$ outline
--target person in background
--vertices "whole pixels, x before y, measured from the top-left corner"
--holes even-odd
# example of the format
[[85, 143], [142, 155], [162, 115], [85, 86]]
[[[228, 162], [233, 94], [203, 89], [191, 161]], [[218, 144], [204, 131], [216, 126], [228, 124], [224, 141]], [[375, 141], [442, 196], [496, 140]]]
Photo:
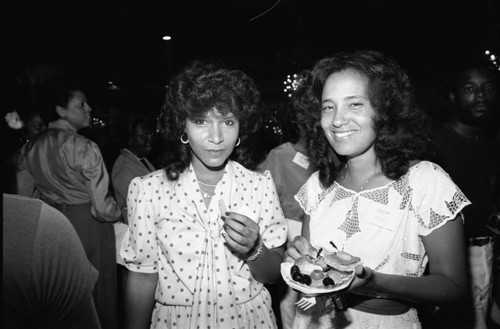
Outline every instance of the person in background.
[[40, 200], [3, 193], [3, 234], [2, 263], [2, 314], [1, 327], [5, 329], [43, 328], [64, 329], [101, 329], [92, 297], [92, 293], [98, 274], [87, 258], [82, 245], [73, 227], [62, 213]]
[[19, 137], [22, 143], [26, 144], [41, 132], [47, 128], [46, 120], [42, 116], [41, 112], [35, 109], [28, 110], [30, 111], [25, 111], [21, 115], [15, 110], [6, 114], [5, 119], [8, 126], [12, 129], [20, 131], [21, 133]]
[[[384, 54], [369, 49], [338, 53], [317, 62], [313, 68], [312, 90], [321, 107], [307, 113], [306, 124], [311, 142], [309, 155], [317, 170], [295, 196], [305, 213], [301, 235], [288, 244], [287, 261], [292, 261], [309, 252], [310, 245], [327, 252], [343, 251], [361, 258], [362, 265], [357, 266], [353, 282], [338, 295], [324, 294], [316, 297], [317, 304], [308, 310], [297, 309], [294, 328], [422, 328], [414, 303], [444, 304], [459, 300], [466, 292], [465, 252], [461, 211], [470, 202], [439, 165], [425, 160], [431, 144], [428, 121], [415, 103], [412, 85], [408, 76], [395, 60]], [[430, 273], [423, 275], [428, 264]]]
[[[122, 212], [122, 218], [123, 222], [118, 222], [114, 224], [117, 250], [117, 263], [119, 264], [117, 268], [118, 286], [118, 297], [121, 301], [124, 291], [127, 271], [119, 254], [119, 250], [125, 233], [128, 227], [127, 216], [127, 207], [126, 200], [129, 185], [133, 178], [145, 175], [156, 170], [154, 166], [147, 157], [151, 153], [152, 147], [152, 137], [154, 136], [156, 127], [154, 118], [146, 116], [140, 116], [135, 118], [131, 126], [128, 142], [128, 147], [120, 149], [120, 154], [114, 163], [112, 170], [111, 177], [115, 197], [118, 205]], [[123, 303], [119, 303], [118, 308], [120, 315], [122, 312]], [[124, 318], [119, 316], [119, 322]]]
[[17, 172], [18, 194], [31, 197], [34, 191], [39, 194], [41, 200], [61, 211], [72, 223], [82, 243], [88, 258], [100, 274], [94, 290], [94, 300], [101, 324], [104, 329], [116, 328], [117, 315], [116, 310], [116, 251], [113, 223], [119, 220], [121, 212], [109, 190], [109, 178], [98, 146], [90, 140], [78, 134], [79, 130], [89, 127], [91, 120], [91, 110], [80, 84], [70, 81], [63, 81], [54, 85], [53, 103], [58, 119], [50, 123], [48, 128], [28, 145]]
[[122, 243], [121, 254], [128, 269], [125, 299], [126, 328], [276, 328], [276, 320], [272, 310], [271, 297], [264, 285], [279, 279], [287, 228], [271, 175], [254, 172], [246, 168], [254, 168], [248, 147], [260, 123], [260, 94], [253, 81], [243, 71], [226, 68], [218, 64], [194, 62], [177, 75], [169, 84], [161, 117], [166, 142], [173, 147], [164, 169], [133, 179], [130, 185], [127, 201], [129, 228]]
[[[47, 128], [47, 124], [40, 111], [36, 109], [32, 109], [28, 111], [22, 111], [20, 115], [17, 111], [13, 111], [6, 114], [5, 119], [10, 131], [4, 139], [6, 142], [7, 147], [6, 154], [3, 161], [10, 167], [14, 166], [15, 167], [20, 165], [21, 155], [25, 153], [28, 143], [40, 133]], [[9, 187], [10, 191], [16, 192], [15, 173], [14, 169], [14, 177], [9, 177], [8, 180], [14, 183], [13, 188]]]
[[126, 198], [129, 185], [132, 179], [136, 177], [145, 175], [156, 170], [153, 164], [148, 160], [147, 156], [151, 153], [152, 147], [151, 141], [156, 128], [154, 119], [145, 116], [139, 116], [133, 122], [127, 148], [121, 148], [120, 154], [113, 165], [111, 179], [113, 186], [116, 200], [122, 212], [124, 220], [126, 221]]
[[[292, 95], [290, 102], [286, 108], [284, 134], [286, 142], [272, 149], [263, 163], [258, 165], [258, 170], [262, 172], [269, 170], [273, 178], [281, 205], [288, 224], [288, 241], [292, 241], [296, 236], [301, 234], [302, 223], [304, 212], [294, 197], [298, 191], [315, 170], [308, 157], [308, 141], [303, 119], [303, 113], [316, 109], [316, 102], [308, 91], [311, 81], [310, 71], [303, 71], [298, 75], [299, 85]], [[273, 304], [279, 304], [279, 312], [281, 320], [281, 324], [284, 329], [292, 329], [295, 312], [295, 303], [298, 299], [298, 293], [287, 286], [282, 279], [269, 288], [273, 297]]]
[[[472, 285], [471, 292], [473, 305], [457, 313], [455, 307], [450, 311], [449, 318], [442, 322], [466, 328], [485, 329], [487, 325], [491, 303], [491, 292], [493, 281], [492, 273], [494, 245], [494, 234], [487, 226], [489, 216], [500, 210], [499, 198], [500, 164], [500, 145], [490, 135], [495, 110], [499, 110], [498, 72], [485, 60], [473, 58], [465, 58], [460, 61], [450, 78], [449, 98], [451, 105], [451, 113], [447, 120], [436, 129], [437, 150], [435, 162], [442, 166], [461, 190], [465, 193], [472, 203], [464, 212], [466, 241], [468, 245], [469, 273]], [[463, 318], [456, 315], [462, 314]]]
[[47, 124], [41, 112], [35, 109], [29, 111], [24, 115], [26, 123], [25, 129], [24, 136], [25, 143], [28, 143], [34, 138], [47, 128]]

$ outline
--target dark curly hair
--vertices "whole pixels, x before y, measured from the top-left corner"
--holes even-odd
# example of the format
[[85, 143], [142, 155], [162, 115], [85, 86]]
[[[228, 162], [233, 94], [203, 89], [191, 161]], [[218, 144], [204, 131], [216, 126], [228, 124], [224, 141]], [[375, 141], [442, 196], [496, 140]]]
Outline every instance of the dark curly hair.
[[241, 141], [239, 146], [235, 148], [230, 156], [231, 159], [250, 169], [255, 167], [252, 152], [255, 148], [255, 137], [261, 123], [260, 94], [254, 81], [240, 70], [226, 68], [221, 63], [206, 63], [195, 61], [172, 79], [167, 89], [165, 100], [160, 118], [163, 130], [163, 138], [167, 146], [167, 154], [162, 159], [162, 164], [169, 180], [177, 180], [180, 174], [189, 166], [191, 159], [191, 149], [189, 145], [182, 144], [180, 139], [185, 131], [186, 120], [205, 114], [215, 107], [221, 114], [233, 113], [239, 122], [239, 137]]
[[396, 61], [387, 55], [371, 50], [359, 50], [347, 52], [341, 52], [317, 62], [312, 70], [313, 78], [310, 91], [314, 96], [318, 105], [316, 111], [308, 111], [303, 114], [309, 137], [309, 143], [310, 159], [319, 171], [319, 179], [324, 188], [332, 185], [340, 170], [344, 167], [347, 160], [342, 156], [337, 155], [326, 138], [320, 124], [321, 114], [320, 106], [323, 88], [326, 80], [331, 74], [348, 69], [353, 69], [368, 79], [368, 96], [377, 116], [374, 121], [374, 128], [377, 135], [374, 145], [375, 152], [381, 163], [383, 174], [392, 179], [398, 179], [408, 171], [410, 160], [422, 159], [430, 156], [429, 152], [432, 148], [432, 143], [429, 120], [416, 104], [413, 89], [408, 76]]

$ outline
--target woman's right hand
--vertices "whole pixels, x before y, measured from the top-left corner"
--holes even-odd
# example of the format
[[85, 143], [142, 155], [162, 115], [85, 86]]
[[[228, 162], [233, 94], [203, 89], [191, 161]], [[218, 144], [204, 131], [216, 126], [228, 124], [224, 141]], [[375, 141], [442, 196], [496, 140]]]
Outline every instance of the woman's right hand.
[[294, 263], [296, 259], [308, 253], [308, 252], [310, 248], [310, 244], [308, 240], [304, 237], [302, 236], [296, 236], [293, 241], [289, 241], [287, 245], [287, 250], [284, 258], [285, 262], [289, 262]]

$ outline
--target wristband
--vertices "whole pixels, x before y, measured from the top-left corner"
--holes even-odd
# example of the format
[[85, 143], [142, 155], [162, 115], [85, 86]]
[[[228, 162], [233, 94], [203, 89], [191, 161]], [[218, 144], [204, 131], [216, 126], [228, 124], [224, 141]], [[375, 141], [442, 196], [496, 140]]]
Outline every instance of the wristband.
[[258, 258], [259, 256], [263, 251], [263, 244], [261, 240], [259, 240], [259, 243], [255, 253], [254, 254], [249, 256], [245, 258], [245, 261], [252, 261]]

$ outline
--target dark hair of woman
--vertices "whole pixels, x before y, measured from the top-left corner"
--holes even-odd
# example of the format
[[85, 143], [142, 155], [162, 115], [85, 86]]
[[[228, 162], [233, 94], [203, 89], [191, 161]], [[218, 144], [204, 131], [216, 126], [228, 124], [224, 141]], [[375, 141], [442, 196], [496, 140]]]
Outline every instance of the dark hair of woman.
[[305, 131], [303, 114], [317, 108], [315, 105], [316, 101], [309, 91], [312, 77], [310, 70], [303, 70], [298, 75], [296, 79], [298, 84], [296, 88], [292, 93], [291, 96], [285, 106], [284, 110], [285, 112], [282, 119], [283, 123], [283, 141], [288, 141], [292, 143], [296, 143], [300, 139], [301, 129]]
[[[374, 147], [377, 156], [380, 161], [383, 172], [387, 177], [396, 180], [408, 171], [411, 160], [428, 158], [432, 149], [429, 120], [416, 104], [413, 89], [408, 76], [400, 66], [390, 57], [375, 51], [367, 50], [360, 50], [351, 52], [342, 52], [321, 60], [315, 64], [312, 72], [313, 76], [311, 91], [320, 105], [323, 87], [327, 79], [331, 74], [348, 69], [354, 70], [368, 79], [368, 94], [370, 102], [376, 113], [374, 121], [374, 128], [377, 134]], [[321, 183], [325, 188], [332, 185], [340, 170], [346, 163], [346, 159], [336, 154], [330, 145], [320, 125], [321, 109], [319, 105], [316, 111], [302, 112], [305, 121], [309, 136], [310, 159], [318, 169]]]
[[255, 165], [252, 154], [255, 147], [255, 135], [261, 123], [260, 102], [260, 93], [257, 88], [255, 82], [242, 71], [225, 68], [220, 64], [199, 62], [195, 61], [172, 79], [167, 89], [165, 100], [160, 119], [162, 125], [164, 141], [167, 146], [167, 154], [163, 155], [161, 164], [165, 169], [168, 179], [177, 180], [180, 174], [189, 166], [191, 159], [191, 149], [189, 144], [182, 144], [180, 140], [184, 133], [187, 119], [203, 116], [209, 111], [215, 108], [223, 114], [233, 113], [239, 122], [239, 137], [241, 141], [230, 156], [231, 159], [238, 162], [249, 169], [253, 169]]
[[48, 82], [43, 88], [46, 94], [46, 95], [42, 101], [47, 109], [46, 116], [48, 121], [53, 121], [59, 119], [59, 116], [55, 110], [56, 106], [66, 107], [68, 103], [74, 96], [75, 92], [79, 91], [84, 92], [84, 88], [80, 82], [70, 78], [62, 77], [58, 77]]

